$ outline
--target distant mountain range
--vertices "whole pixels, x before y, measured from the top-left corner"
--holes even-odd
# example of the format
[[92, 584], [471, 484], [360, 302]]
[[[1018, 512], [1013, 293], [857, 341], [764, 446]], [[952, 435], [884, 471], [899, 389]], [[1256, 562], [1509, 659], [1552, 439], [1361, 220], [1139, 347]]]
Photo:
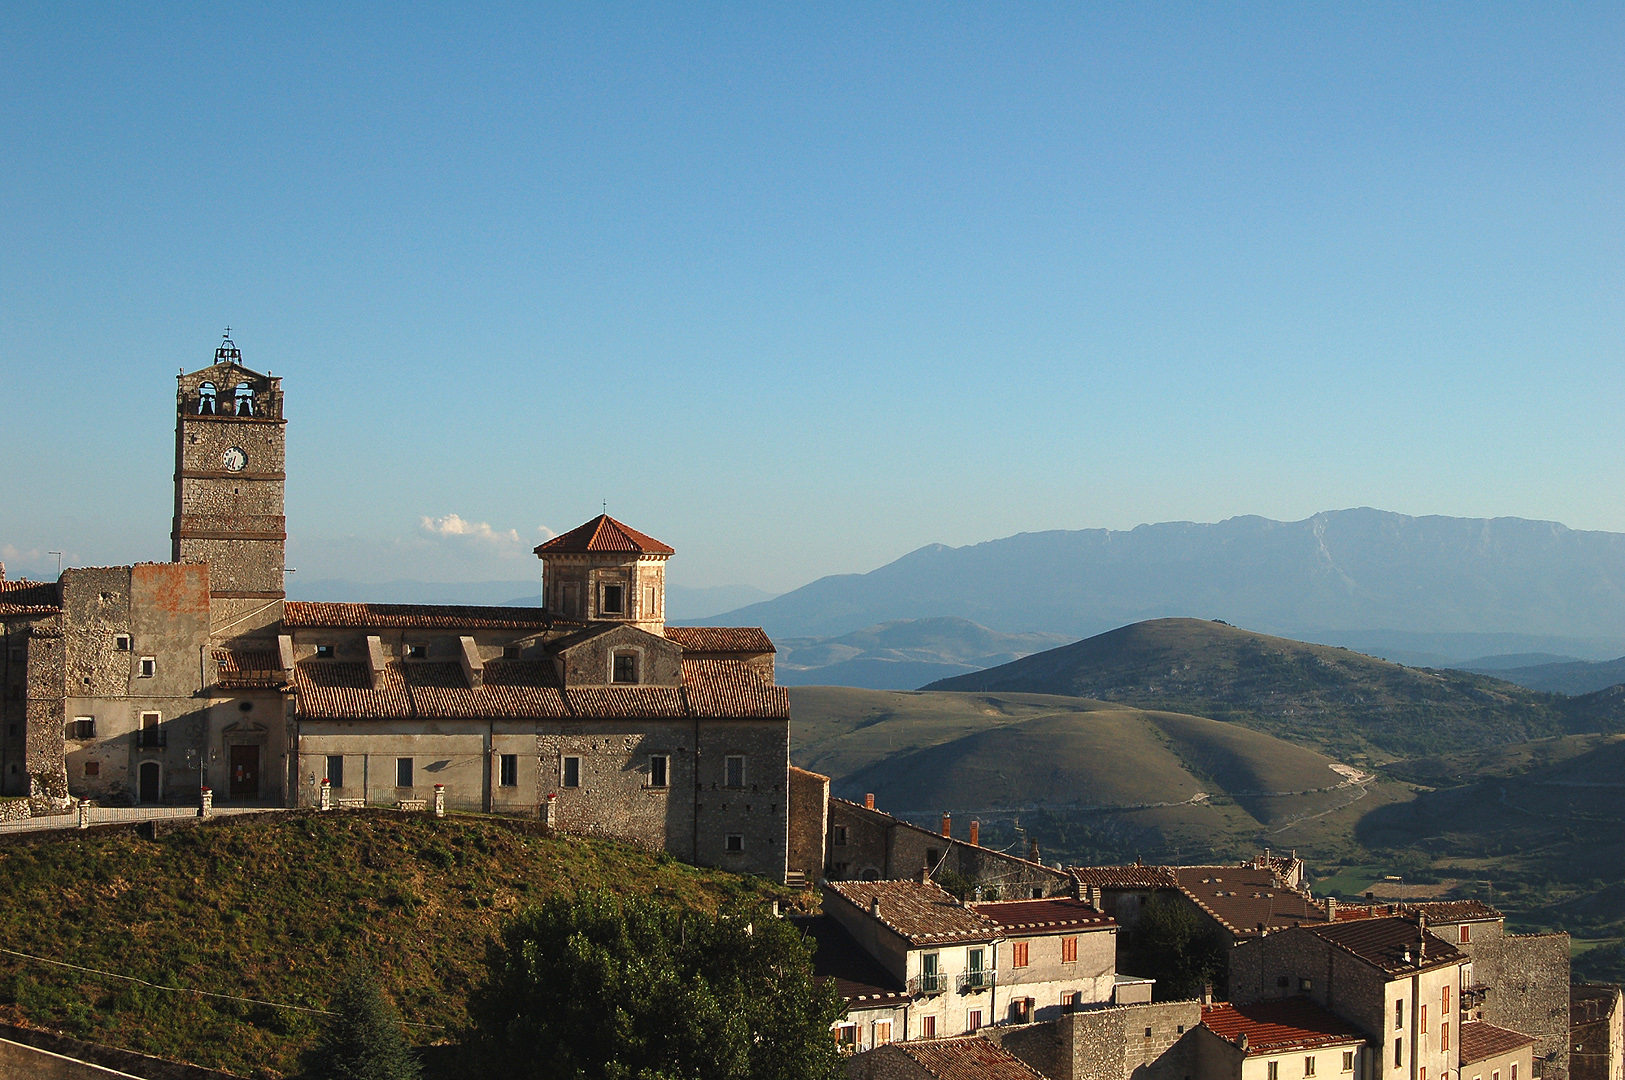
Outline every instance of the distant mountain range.
[[1004, 633], [1049, 633], [1083, 637], [1132, 622], [1168, 616], [1215, 618], [1271, 633], [1355, 648], [1410, 663], [1448, 664], [1489, 654], [1544, 653], [1600, 660], [1625, 653], [1625, 534], [1571, 530], [1558, 523], [1509, 518], [1414, 517], [1364, 508], [1323, 513], [1295, 523], [1243, 516], [1212, 524], [1170, 522], [1121, 531], [1097, 530], [1027, 533], [966, 547], [926, 546], [870, 573], [828, 576], [781, 596], [703, 620], [714, 624], [761, 625], [777, 638], [831, 638], [902, 619], [963, 618]]
[[1590, 662], [1574, 660], [1538, 663], [1520, 666], [1495, 668], [1483, 665], [1464, 664], [1463, 669], [1487, 674], [1531, 689], [1568, 695], [1584, 695], [1625, 683], [1625, 657], [1603, 662]]
[[912, 689], [928, 682], [1000, 664], [1069, 642], [1070, 636], [1050, 633], [1010, 634], [998, 632], [960, 618], [936, 618], [893, 622], [832, 638], [785, 638], [775, 641], [778, 648], [776, 671], [781, 685], [826, 685], [881, 689]]
[[[301, 582], [290, 579], [289, 599], [312, 601], [345, 601], [379, 603], [452, 604], [507, 606], [540, 606], [539, 580], [503, 580], [457, 583], [398, 580], [371, 583], [337, 579], [324, 579]], [[698, 621], [741, 606], [771, 599], [774, 594], [748, 585], [728, 585], [697, 588], [668, 584], [666, 588], [667, 619], [678, 623]]]

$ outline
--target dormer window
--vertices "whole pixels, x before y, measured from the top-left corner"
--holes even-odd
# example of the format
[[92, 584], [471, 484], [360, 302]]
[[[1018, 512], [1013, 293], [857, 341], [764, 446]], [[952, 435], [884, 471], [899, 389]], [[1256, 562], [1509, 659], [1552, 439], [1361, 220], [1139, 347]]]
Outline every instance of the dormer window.
[[603, 585], [602, 592], [601, 613], [617, 615], [624, 614], [624, 590], [622, 585]]
[[424, 644], [408, 644], [406, 647], [406, 656], [410, 659], [425, 659], [427, 656], [427, 646]]
[[634, 684], [638, 683], [637, 655], [633, 653], [615, 653], [613, 660], [612, 682], [617, 683]]
[[330, 644], [317, 644], [315, 655], [319, 658], [332, 658], [334, 655], [334, 646]]
[[216, 397], [217, 393], [215, 385], [210, 381], [202, 382], [198, 389], [199, 396], [197, 410], [198, 415], [216, 415]]
[[251, 417], [255, 415], [254, 408], [254, 390], [245, 382], [237, 384], [234, 391], [235, 407], [235, 415], [240, 416]]

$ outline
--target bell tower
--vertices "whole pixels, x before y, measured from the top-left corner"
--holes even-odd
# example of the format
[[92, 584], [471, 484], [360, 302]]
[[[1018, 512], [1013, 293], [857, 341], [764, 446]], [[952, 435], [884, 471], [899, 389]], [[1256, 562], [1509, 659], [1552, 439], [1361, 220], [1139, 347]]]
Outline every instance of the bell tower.
[[284, 552], [285, 421], [279, 379], [246, 368], [228, 330], [211, 366], [178, 377], [174, 516], [172, 534], [172, 562], [208, 564], [212, 625], [236, 636], [282, 619]]

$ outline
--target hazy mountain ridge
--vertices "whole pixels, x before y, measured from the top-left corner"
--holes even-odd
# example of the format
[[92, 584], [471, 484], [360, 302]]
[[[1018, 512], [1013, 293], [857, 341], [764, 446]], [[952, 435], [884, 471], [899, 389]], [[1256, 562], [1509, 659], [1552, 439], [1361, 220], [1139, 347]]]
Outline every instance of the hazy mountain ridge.
[[1505, 636], [1507, 645], [1451, 650], [1459, 658], [1495, 651], [1543, 651], [1602, 656], [1618, 654], [1604, 643], [1625, 643], [1625, 534], [1571, 530], [1559, 523], [1510, 518], [1415, 517], [1363, 508], [1328, 512], [1293, 523], [1243, 516], [1212, 524], [1169, 522], [1122, 531], [1094, 530], [1027, 533], [959, 548], [927, 545], [869, 573], [825, 577], [775, 599], [725, 613], [707, 622], [761, 625], [776, 637], [827, 637], [902, 619], [956, 616], [1002, 632], [1051, 632], [1081, 637], [1137, 621], [1172, 616], [1215, 618], [1289, 636], [1400, 634]]
[[[301, 582], [290, 579], [289, 596], [290, 600], [425, 604], [455, 604], [540, 607], [540, 580], [501, 580], [470, 582], [432, 582], [401, 579], [383, 582], [357, 582], [344, 579], [323, 579]], [[666, 587], [666, 616], [674, 622], [698, 621], [729, 609], [771, 598], [773, 594], [749, 585], [690, 587], [668, 583]]]
[[1498, 678], [1540, 691], [1570, 695], [1585, 695], [1625, 683], [1625, 657], [1603, 662], [1590, 662], [1577, 660], [1536, 664], [1516, 667], [1498, 668], [1467, 666], [1464, 670], [1488, 673]]
[[880, 689], [912, 689], [923, 683], [997, 665], [1068, 642], [1069, 636], [1058, 634], [1005, 634], [956, 617], [918, 620], [899, 620], [832, 638], [782, 638], [775, 642], [778, 648], [776, 669], [782, 685], [838, 685]]

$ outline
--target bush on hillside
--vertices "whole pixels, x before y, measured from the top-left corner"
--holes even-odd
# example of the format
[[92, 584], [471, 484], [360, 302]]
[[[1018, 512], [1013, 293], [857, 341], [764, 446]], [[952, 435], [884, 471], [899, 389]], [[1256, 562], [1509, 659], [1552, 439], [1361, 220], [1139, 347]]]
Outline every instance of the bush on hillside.
[[332, 1010], [336, 1013], [320, 1040], [307, 1057], [304, 1075], [311, 1080], [419, 1080], [421, 1069], [404, 1035], [398, 1014], [381, 992], [371, 971], [357, 964], [349, 968], [332, 1003]]
[[474, 1024], [467, 1040], [470, 1074], [551, 1080], [663, 1080], [841, 1080], [845, 1073], [829, 1029], [845, 1008], [831, 986], [813, 981], [810, 949], [792, 925], [761, 910], [737, 908], [715, 915], [595, 892], [574, 898], [556, 897], [513, 918], [489, 949], [487, 980], [470, 995], [469, 1012]]

